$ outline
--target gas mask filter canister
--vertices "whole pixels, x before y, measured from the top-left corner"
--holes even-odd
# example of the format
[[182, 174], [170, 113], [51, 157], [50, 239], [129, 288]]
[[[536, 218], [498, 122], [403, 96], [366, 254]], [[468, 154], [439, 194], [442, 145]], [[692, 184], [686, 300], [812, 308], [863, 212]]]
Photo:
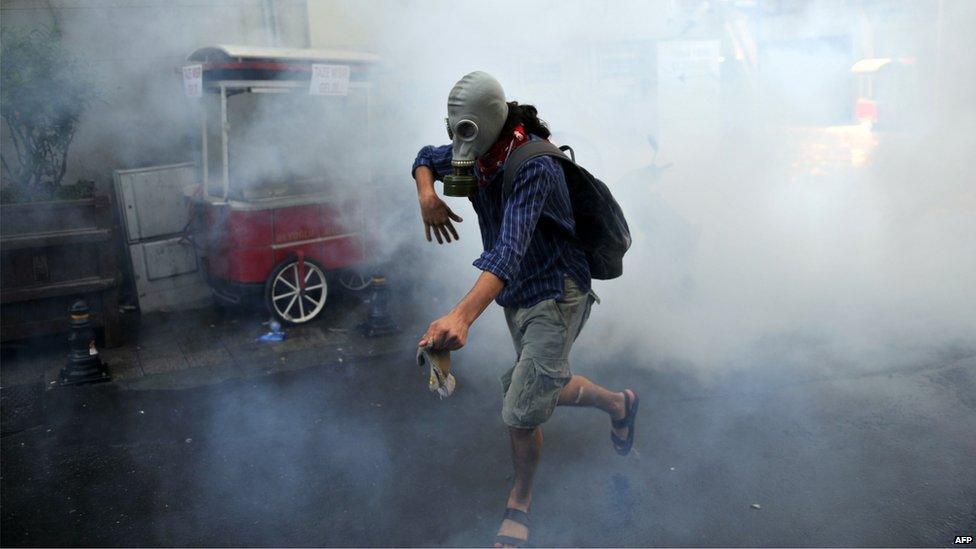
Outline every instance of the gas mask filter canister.
[[444, 178], [444, 194], [448, 196], [468, 197], [474, 194], [478, 187], [474, 171], [474, 165], [477, 158], [486, 153], [498, 138], [508, 115], [508, 107], [502, 87], [494, 77], [482, 71], [475, 71], [464, 76], [452, 89], [449, 95], [447, 125], [448, 134], [452, 141], [452, 173]]

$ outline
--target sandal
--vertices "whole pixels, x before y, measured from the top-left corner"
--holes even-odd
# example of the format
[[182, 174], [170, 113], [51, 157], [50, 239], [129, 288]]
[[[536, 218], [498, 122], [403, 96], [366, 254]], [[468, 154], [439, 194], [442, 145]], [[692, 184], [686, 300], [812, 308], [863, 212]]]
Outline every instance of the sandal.
[[[508, 507], [504, 512], [503, 521], [507, 519], [529, 528], [529, 514], [519, 509]], [[520, 547], [525, 547], [529, 539], [522, 539], [500, 534], [495, 536], [495, 543], [503, 546]]]
[[633, 402], [631, 402], [628, 392], [624, 391], [626, 413], [624, 418], [617, 420], [612, 420], [612, 428], [617, 429], [628, 428], [628, 433], [626, 439], [621, 439], [611, 430], [611, 440], [616, 451], [620, 455], [627, 455], [630, 451], [633, 445], [635, 434], [634, 424], [639, 406], [639, 398], [635, 392]]

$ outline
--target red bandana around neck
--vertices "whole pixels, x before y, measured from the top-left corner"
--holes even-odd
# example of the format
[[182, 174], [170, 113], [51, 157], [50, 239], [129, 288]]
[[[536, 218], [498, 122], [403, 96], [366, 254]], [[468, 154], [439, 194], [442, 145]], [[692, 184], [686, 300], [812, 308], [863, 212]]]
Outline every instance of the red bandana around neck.
[[477, 165], [480, 175], [479, 182], [479, 187], [485, 187], [504, 164], [510, 153], [523, 144], [529, 142], [529, 136], [526, 132], [523, 124], [519, 124], [513, 129], [512, 134], [509, 138], [500, 138], [489, 150], [489, 151], [477, 159]]

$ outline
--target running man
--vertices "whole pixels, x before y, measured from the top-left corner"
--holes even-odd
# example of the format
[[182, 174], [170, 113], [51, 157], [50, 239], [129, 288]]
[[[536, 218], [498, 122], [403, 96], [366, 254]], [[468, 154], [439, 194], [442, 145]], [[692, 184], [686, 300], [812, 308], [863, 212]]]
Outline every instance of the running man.
[[579, 375], [572, 374], [568, 359], [570, 349], [586, 322], [597, 297], [591, 289], [591, 276], [585, 253], [558, 235], [536, 229], [541, 216], [549, 218], [572, 235], [575, 224], [565, 176], [557, 161], [550, 157], [537, 157], [526, 162], [516, 175], [510, 196], [502, 196], [502, 174], [506, 159], [518, 147], [535, 139], [548, 139], [551, 133], [533, 106], [507, 102], [500, 84], [485, 72], [473, 72], [458, 81], [448, 98], [448, 130], [453, 144], [422, 147], [412, 167], [427, 241], [450, 242], [459, 238], [453, 223], [463, 222], [435, 192], [434, 182], [473, 164], [477, 185], [469, 197], [478, 216], [484, 251], [473, 265], [482, 271], [473, 288], [449, 313], [431, 323], [418, 345], [457, 351], [465, 345], [469, 328], [493, 300], [503, 307], [516, 352], [516, 364], [502, 376], [502, 418], [509, 429], [515, 475], [494, 547], [519, 547], [528, 541], [533, 475], [539, 461], [543, 438], [541, 425], [549, 419], [556, 406], [594, 407], [610, 415], [612, 441], [617, 452], [626, 456], [634, 442], [634, 421], [640, 401], [634, 391], [612, 392]]

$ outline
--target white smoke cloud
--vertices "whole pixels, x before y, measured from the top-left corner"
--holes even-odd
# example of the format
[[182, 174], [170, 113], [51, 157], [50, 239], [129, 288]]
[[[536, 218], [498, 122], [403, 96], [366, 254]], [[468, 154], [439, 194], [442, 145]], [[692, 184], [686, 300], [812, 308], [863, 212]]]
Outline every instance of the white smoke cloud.
[[[812, 338], [825, 351], [861, 357], [860, 365], [872, 367], [939, 347], [976, 345], [976, 254], [971, 236], [976, 230], [972, 185], [975, 169], [964, 159], [975, 143], [970, 127], [973, 66], [953, 61], [970, 41], [959, 21], [973, 21], [972, 6], [948, 1], [941, 16], [933, 9], [913, 9], [893, 2], [870, 12], [830, 2], [810, 3], [805, 10], [783, 14], [761, 9], [735, 11], [731, 2], [702, 3], [709, 8], [687, 13], [671, 2], [597, 5], [588, 2], [459, 4], [432, 1], [398, 4], [344, 3], [344, 9], [365, 27], [365, 45], [385, 58], [388, 100], [396, 103], [396, 122], [402, 129], [381, 156], [409, 213], [398, 235], [413, 247], [423, 237], [406, 168], [421, 145], [447, 143], [443, 128], [444, 100], [452, 83], [469, 70], [487, 70], [500, 79], [510, 99], [535, 104], [559, 140], [576, 145], [579, 161], [612, 185], [636, 236], [621, 280], [595, 283], [603, 299], [579, 343], [641, 350], [646, 357], [689, 360], [708, 370], [731, 362], [770, 337]], [[866, 56], [910, 58], [918, 100], [900, 118], [908, 121], [902, 127], [873, 131], [852, 121], [857, 80], [848, 71], [853, 61]], [[718, 70], [744, 70], [753, 74], [675, 92], [654, 73], [658, 40], [717, 40], [725, 65]], [[442, 299], [432, 310], [446, 312], [478, 274], [468, 264], [481, 251], [474, 213], [464, 200], [447, 200], [465, 219], [460, 244], [420, 249], [431, 268], [428, 279]], [[736, 62], [725, 21], [752, 21], [755, 61]], [[674, 163], [659, 181], [639, 177], [653, 155], [645, 136], [653, 134], [660, 145], [659, 164]], [[874, 24], [870, 49], [860, 27], [866, 19]], [[480, 326], [477, 337], [503, 337], [503, 331]]]

